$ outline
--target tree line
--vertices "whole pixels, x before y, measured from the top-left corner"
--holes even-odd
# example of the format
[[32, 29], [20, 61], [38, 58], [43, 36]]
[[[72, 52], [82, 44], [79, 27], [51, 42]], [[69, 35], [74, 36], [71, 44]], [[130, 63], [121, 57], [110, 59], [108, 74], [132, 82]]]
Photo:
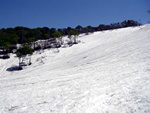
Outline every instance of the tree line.
[[[70, 44], [70, 45], [78, 43], [77, 40], [78, 35], [81, 33], [86, 33], [86, 34], [98, 31], [108, 30], [121, 28], [133, 26], [137, 26], [142, 25], [136, 21], [132, 20], [126, 20], [120, 23], [111, 23], [110, 25], [100, 24], [99, 26], [95, 27], [90, 26], [84, 27], [83, 27], [80, 25], [74, 28], [69, 27], [60, 29], [44, 27], [42, 28], [33, 28], [33, 29], [21, 26], [18, 26], [14, 28], [4, 28], [0, 29], [0, 55], [4, 55], [0, 57], [3, 58], [9, 58], [8, 52], [9, 53], [13, 53], [15, 49], [16, 50], [18, 49], [17, 46], [17, 44], [21, 44], [22, 46], [20, 47], [25, 48], [29, 47], [33, 49], [33, 50], [37, 50], [42, 48], [44, 48], [42, 49], [50, 47], [49, 48], [53, 45], [53, 46], [58, 48], [59, 47], [63, 44], [62, 37], [68, 35], [68, 38], [70, 38], [70, 41], [67, 43]], [[39, 40], [47, 40], [44, 44], [43, 46], [39, 45], [36, 41], [38, 41]], [[30, 46], [24, 46], [25, 44]], [[31, 46], [32, 44], [33, 46], [32, 48]], [[30, 50], [29, 54], [31, 52]]]

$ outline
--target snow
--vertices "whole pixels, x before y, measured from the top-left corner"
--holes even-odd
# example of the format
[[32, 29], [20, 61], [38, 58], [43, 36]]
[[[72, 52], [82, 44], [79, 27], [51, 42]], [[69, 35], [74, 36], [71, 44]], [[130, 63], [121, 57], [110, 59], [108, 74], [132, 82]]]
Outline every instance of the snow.
[[11, 66], [18, 66], [19, 59], [11, 53], [11, 59], [4, 60], [0, 59], [0, 113], [70, 113], [133, 113], [149, 113], [150, 111], [150, 48], [150, 24], [149, 24], [137, 27], [131, 27], [114, 30], [110, 30], [101, 32], [97, 32], [87, 35], [81, 35], [78, 39], [82, 42], [69, 47], [64, 47], [57, 49], [49, 49], [34, 53], [32, 57], [32, 65], [24, 67], [24, 70], [18, 71], [11, 71]]

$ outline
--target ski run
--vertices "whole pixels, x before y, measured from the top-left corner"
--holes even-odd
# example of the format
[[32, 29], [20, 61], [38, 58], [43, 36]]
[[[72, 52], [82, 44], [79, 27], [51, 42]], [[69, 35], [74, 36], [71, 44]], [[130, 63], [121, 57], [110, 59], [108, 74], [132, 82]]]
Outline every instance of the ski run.
[[[32, 56], [32, 65], [23, 67], [25, 68], [20, 71], [11, 71], [12, 67], [18, 66], [19, 61], [15, 54], [10, 54], [10, 59], [4, 60], [0, 59], [0, 113], [150, 113], [150, 24], [146, 24], [138, 27], [129, 27], [120, 29], [95, 32], [88, 35], [83, 34], [79, 35], [80, 43], [74, 45], [70, 47], [64, 44], [61, 48], [55, 49], [46, 49], [42, 51], [36, 51]], [[66, 41], [68, 37], [64, 37], [63, 40]]]

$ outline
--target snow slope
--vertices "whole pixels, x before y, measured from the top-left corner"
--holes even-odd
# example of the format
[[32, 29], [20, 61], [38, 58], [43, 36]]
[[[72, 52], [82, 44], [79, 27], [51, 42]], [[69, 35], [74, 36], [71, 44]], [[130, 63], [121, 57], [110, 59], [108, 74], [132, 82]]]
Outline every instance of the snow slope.
[[150, 24], [149, 24], [138, 27], [132, 27], [114, 30], [100, 32], [96, 32], [92, 34], [88, 35], [83, 35], [78, 39], [82, 42], [78, 44], [71, 47], [59, 48], [59, 53], [57, 49], [44, 50], [40, 55], [37, 51], [32, 57], [32, 66], [26, 66], [24, 70], [18, 71], [9, 71], [12, 66], [18, 65], [18, 60], [15, 55], [11, 55], [11, 58], [7, 60], [0, 60], [0, 113], [134, 113], [150, 113], [150, 34]]

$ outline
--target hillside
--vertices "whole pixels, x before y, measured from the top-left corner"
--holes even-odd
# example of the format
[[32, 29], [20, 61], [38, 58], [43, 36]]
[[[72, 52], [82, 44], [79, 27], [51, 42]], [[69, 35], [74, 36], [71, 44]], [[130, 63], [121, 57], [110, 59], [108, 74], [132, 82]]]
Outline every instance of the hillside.
[[137, 27], [131, 27], [114, 30], [109, 30], [101, 32], [96, 32], [92, 34], [86, 35], [80, 35], [79, 40], [82, 42], [69, 47], [63, 47], [59, 48], [59, 53], [57, 49], [49, 49], [39, 52], [35, 52], [32, 57], [32, 66], [26, 66], [24, 70], [18, 71], [12, 71], [11, 67], [18, 65], [19, 60], [15, 55], [11, 54], [11, 58], [6, 60], [0, 60], [0, 113], [30, 113], [28, 112], [36, 113], [42, 113], [40, 112], [49, 113], [120, 113], [120, 111], [123, 113], [129, 112], [127, 113], [149, 113], [150, 111], [150, 67], [150, 24]]

